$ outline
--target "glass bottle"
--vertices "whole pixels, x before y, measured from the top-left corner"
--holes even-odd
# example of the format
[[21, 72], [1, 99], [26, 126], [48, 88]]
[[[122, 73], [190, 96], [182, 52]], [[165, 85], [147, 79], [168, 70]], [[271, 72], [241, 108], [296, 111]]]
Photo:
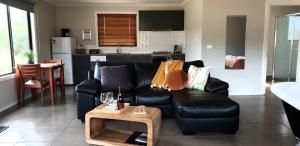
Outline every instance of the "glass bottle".
[[120, 110], [124, 108], [124, 99], [121, 94], [121, 87], [119, 86], [118, 88], [119, 92], [117, 96], [117, 101], [118, 109]]

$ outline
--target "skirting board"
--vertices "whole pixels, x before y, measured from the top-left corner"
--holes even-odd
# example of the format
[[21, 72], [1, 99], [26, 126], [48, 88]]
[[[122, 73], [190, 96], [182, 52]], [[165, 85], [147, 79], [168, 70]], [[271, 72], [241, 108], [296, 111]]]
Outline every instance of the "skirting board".
[[[17, 106], [18, 102], [16, 101], [13, 102], [1, 108], [0, 109], [0, 113], [5, 111], [15, 106]], [[24, 99], [27, 100], [31, 98], [31, 96], [28, 96]]]

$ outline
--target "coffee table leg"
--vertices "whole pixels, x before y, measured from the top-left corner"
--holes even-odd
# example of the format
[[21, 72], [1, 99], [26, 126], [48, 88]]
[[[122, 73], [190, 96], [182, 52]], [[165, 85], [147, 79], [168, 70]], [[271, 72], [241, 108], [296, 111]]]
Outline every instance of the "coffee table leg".
[[147, 146], [153, 146], [157, 143], [160, 133], [161, 120], [161, 116], [157, 116], [153, 121], [149, 122], [147, 122], [148, 131], [146, 132], [148, 133], [147, 138]]
[[154, 141], [154, 131], [153, 126], [154, 128], [153, 123], [152, 121], [151, 123], [147, 123], [147, 130], [148, 128], [147, 133], [147, 146], [154, 146], [155, 142]]
[[97, 118], [88, 118], [90, 119], [85, 119], [87, 120], [86, 123], [86, 138], [88, 139], [92, 139], [96, 137], [102, 132], [105, 127], [105, 120]]

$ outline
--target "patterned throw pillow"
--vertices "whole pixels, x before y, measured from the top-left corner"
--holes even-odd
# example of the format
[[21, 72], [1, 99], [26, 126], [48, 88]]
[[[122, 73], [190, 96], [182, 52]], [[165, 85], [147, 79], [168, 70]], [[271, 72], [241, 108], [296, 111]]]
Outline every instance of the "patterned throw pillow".
[[203, 91], [204, 91], [205, 86], [209, 76], [209, 74], [211, 67], [197, 67], [193, 65], [192, 64], [189, 68], [188, 73], [188, 79], [187, 86], [185, 87], [192, 89], [197, 89]]

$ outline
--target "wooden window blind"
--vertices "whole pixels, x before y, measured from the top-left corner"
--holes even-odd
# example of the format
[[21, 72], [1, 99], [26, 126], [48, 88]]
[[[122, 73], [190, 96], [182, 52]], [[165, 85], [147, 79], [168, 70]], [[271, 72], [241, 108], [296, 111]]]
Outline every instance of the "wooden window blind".
[[137, 46], [137, 39], [136, 14], [99, 14], [97, 15], [98, 19], [98, 40], [99, 46]]

